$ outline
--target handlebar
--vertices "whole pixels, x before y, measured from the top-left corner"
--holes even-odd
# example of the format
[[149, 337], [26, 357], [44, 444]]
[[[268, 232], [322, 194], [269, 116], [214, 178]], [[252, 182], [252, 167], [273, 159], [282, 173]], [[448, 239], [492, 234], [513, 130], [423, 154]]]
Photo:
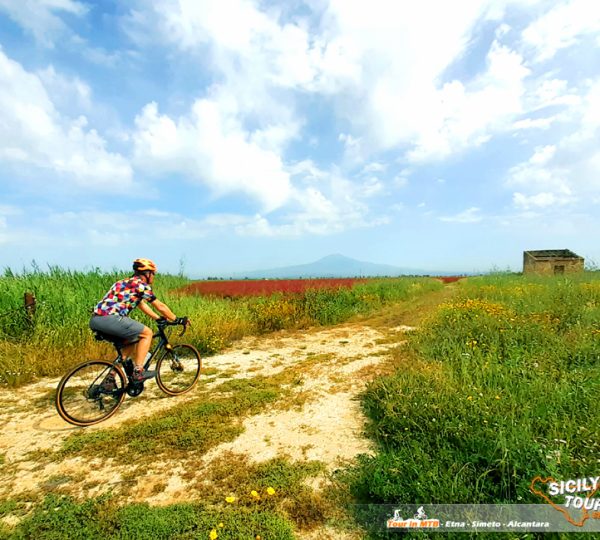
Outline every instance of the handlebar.
[[170, 326], [182, 326], [183, 328], [179, 336], [183, 336], [187, 330], [188, 326], [191, 324], [188, 317], [180, 317], [173, 321], [168, 321], [167, 319], [163, 318], [158, 319], [156, 322], [159, 329], [164, 330], [165, 327]]

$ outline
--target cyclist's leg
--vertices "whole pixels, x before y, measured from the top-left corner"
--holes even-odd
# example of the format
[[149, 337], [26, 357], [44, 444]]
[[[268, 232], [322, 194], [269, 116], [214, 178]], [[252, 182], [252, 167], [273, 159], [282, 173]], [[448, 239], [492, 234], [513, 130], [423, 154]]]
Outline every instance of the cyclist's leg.
[[122, 350], [123, 356], [132, 358], [134, 365], [134, 381], [141, 381], [154, 377], [155, 372], [144, 372], [143, 367], [145, 358], [150, 348], [153, 336], [152, 330], [136, 320], [116, 315], [110, 315], [106, 316], [94, 316], [90, 322], [90, 327], [94, 330], [113, 336], [120, 338], [125, 344]]
[[129, 358], [133, 359], [135, 356], [137, 342], [126, 345], [125, 345], [121, 348], [122, 354], [122, 355], [124, 359]]
[[135, 351], [134, 362], [135, 368], [139, 370], [143, 370], [144, 361], [146, 356], [150, 349], [153, 336], [152, 330], [148, 327], [144, 326], [142, 331], [138, 336], [139, 341], [135, 345]]
[[113, 337], [118, 338], [121, 343], [122, 356], [125, 358], [129, 357], [134, 358], [136, 354], [136, 346], [140, 335], [148, 329], [141, 323], [128, 317], [124, 317], [117, 315], [109, 315], [103, 316], [93, 315], [89, 325], [91, 329]]

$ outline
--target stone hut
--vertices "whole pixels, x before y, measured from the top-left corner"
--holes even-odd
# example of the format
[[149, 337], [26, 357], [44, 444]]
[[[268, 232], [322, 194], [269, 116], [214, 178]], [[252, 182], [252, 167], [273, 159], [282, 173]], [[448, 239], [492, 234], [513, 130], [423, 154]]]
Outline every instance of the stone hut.
[[584, 258], [567, 249], [559, 249], [557, 250], [547, 250], [525, 251], [523, 259], [523, 274], [529, 274], [556, 275], [582, 272], [584, 269]]

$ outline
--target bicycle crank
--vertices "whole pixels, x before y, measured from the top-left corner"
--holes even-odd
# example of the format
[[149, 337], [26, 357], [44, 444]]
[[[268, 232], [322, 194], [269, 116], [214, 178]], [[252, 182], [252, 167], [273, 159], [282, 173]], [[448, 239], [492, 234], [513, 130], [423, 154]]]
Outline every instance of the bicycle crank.
[[130, 381], [126, 389], [127, 394], [132, 397], [135, 397], [141, 394], [144, 389], [144, 383], [143, 381], [139, 382], [136, 382]]

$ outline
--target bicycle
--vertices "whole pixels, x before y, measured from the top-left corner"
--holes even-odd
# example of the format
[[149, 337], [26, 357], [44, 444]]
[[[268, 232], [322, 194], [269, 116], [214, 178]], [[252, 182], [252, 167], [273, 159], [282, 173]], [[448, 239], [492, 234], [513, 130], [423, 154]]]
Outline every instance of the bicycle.
[[[144, 389], [144, 381], [138, 382], [132, 379], [134, 365], [130, 358], [124, 359], [122, 354], [123, 340], [96, 331], [95, 339], [112, 342], [118, 355], [114, 361], [96, 360], [87, 361], [71, 369], [60, 381], [57, 388], [55, 403], [58, 414], [67, 422], [77, 426], [89, 426], [107, 419], [114, 415], [125, 399], [126, 395], [133, 397], [139, 396]], [[183, 325], [183, 329], [179, 336], [183, 336], [187, 329], [187, 317], [181, 322], [172, 323], [162, 319], [157, 322], [158, 332], [154, 334], [153, 339], [158, 339], [156, 346], [149, 352], [143, 368], [147, 369], [156, 358], [156, 381], [159, 388], [165, 393], [172, 396], [181, 395], [192, 389], [198, 380], [202, 365], [200, 354], [192, 345], [186, 344], [171, 345], [165, 332], [167, 326]]]

